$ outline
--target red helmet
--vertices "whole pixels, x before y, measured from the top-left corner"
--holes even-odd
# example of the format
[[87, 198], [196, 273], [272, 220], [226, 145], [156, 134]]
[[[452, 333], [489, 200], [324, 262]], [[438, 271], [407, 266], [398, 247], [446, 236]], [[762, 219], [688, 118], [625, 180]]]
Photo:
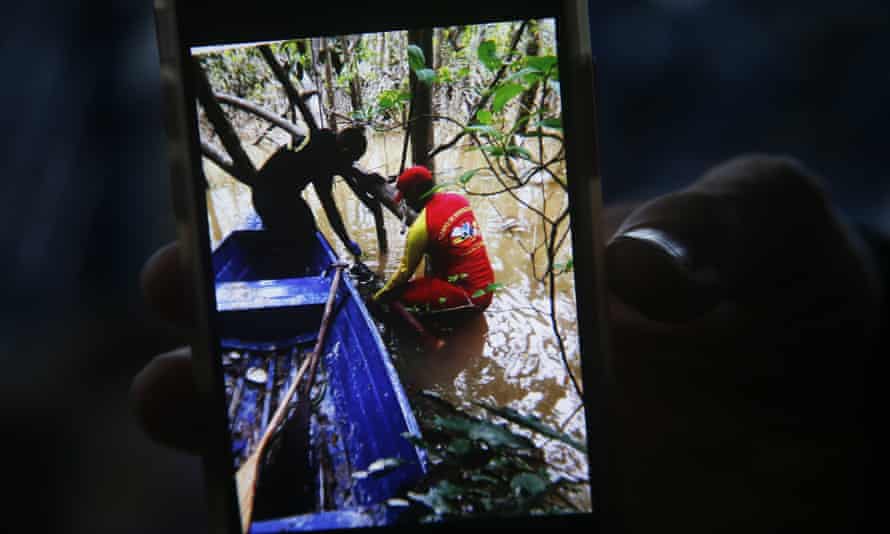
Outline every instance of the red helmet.
[[395, 202], [400, 202], [407, 190], [422, 184], [433, 184], [433, 178], [430, 172], [426, 167], [418, 165], [406, 169], [398, 178], [396, 184], [398, 191], [395, 197]]

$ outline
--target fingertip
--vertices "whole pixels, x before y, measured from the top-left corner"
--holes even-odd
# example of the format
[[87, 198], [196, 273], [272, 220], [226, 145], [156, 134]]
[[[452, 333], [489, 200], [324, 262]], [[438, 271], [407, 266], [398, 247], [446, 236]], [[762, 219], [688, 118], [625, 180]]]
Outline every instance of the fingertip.
[[178, 325], [187, 326], [191, 325], [194, 319], [191, 307], [191, 299], [192, 289], [183, 268], [180, 248], [178, 242], [172, 242], [157, 250], [146, 262], [140, 274], [140, 284], [144, 298], [151, 308], [165, 320]]
[[190, 453], [198, 453], [202, 450], [205, 418], [201, 417], [199, 413], [200, 401], [193, 377], [191, 354], [189, 348], [183, 347], [156, 357], [141, 371], [133, 379], [129, 394], [132, 412], [143, 429], [151, 439], [162, 444]]

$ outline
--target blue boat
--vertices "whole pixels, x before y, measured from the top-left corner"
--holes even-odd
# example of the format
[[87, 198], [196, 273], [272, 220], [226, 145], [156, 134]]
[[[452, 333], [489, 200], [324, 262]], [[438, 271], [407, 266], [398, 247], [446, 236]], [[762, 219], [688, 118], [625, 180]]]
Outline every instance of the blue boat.
[[[220, 352], [225, 373], [235, 472], [268, 429], [283, 435], [284, 445], [272, 447], [275, 458], [264, 459], [250, 531], [256, 533], [289, 532], [392, 524], [407, 502], [395, 498], [423, 476], [426, 469], [426, 456], [405, 437], [421, 434], [391, 359], [353, 281], [344, 272], [338, 289], [311, 399], [292, 399], [291, 403], [313, 402], [309, 447], [295, 449], [287, 444], [288, 421], [275, 430], [266, 428], [306, 355], [313, 350], [338, 259], [320, 232], [308, 251], [261, 230], [241, 230], [231, 233], [213, 253], [217, 308], [214, 325], [221, 340]], [[296, 464], [308, 466], [310, 475], [286, 478]], [[308, 458], [287, 457], [296, 450], [308, 451]]]

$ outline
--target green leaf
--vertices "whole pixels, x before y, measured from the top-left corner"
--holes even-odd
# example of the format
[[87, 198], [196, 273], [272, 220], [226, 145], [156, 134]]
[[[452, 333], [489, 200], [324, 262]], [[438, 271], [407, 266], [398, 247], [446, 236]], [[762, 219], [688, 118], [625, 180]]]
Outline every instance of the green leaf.
[[502, 61], [497, 55], [497, 50], [496, 43], [492, 40], [488, 39], [480, 43], [477, 49], [477, 55], [479, 59], [488, 70], [493, 71], [498, 69], [502, 65]]
[[482, 124], [487, 125], [491, 124], [492, 120], [492, 112], [483, 109], [478, 111], [476, 115], [477, 120]]
[[444, 430], [458, 434], [475, 441], [482, 441], [493, 447], [505, 447], [515, 449], [534, 449], [534, 444], [525, 437], [514, 434], [506, 428], [486, 421], [470, 419], [465, 417], [447, 417], [435, 416], [434, 424]]
[[509, 156], [519, 157], [523, 159], [531, 161], [533, 157], [530, 151], [520, 146], [510, 145], [512, 146], [507, 147], [506, 152]]
[[415, 71], [415, 74], [418, 80], [423, 83], [429, 85], [436, 81], [436, 72], [432, 69], [426, 68], [422, 68]]
[[476, 291], [471, 295], [471, 298], [477, 298], [482, 296], [486, 293], [484, 289], [480, 289]]
[[551, 427], [544, 423], [534, 415], [524, 415], [509, 407], [499, 407], [475, 401], [470, 402], [489, 411], [507, 420], [545, 436], [558, 440], [582, 452], [587, 453], [587, 449], [586, 445], [579, 442], [567, 434]]
[[520, 473], [512, 478], [510, 485], [516, 495], [519, 496], [535, 497], [548, 489], [548, 481], [537, 475], [530, 473]]
[[486, 292], [493, 292], [503, 287], [503, 285], [499, 283], [492, 283], [488, 285], [487, 285], [485, 289]]
[[491, 126], [486, 124], [472, 124], [465, 127], [464, 130], [465, 133], [476, 133], [489, 135], [495, 137], [499, 137], [500, 132]]
[[431, 196], [435, 193], [445, 188], [453, 186], [455, 184], [452, 182], [443, 182], [436, 185], [426, 192], [419, 197], [421, 201], [422, 200], [427, 198]]
[[503, 157], [506, 153], [503, 147], [494, 145], [487, 145], [482, 147], [479, 149], [494, 157]]
[[424, 68], [426, 65], [425, 57], [422, 49], [418, 46], [412, 44], [407, 47], [408, 59], [411, 70], [416, 71]]
[[516, 83], [507, 83], [500, 86], [494, 93], [492, 107], [493, 112], [501, 112], [503, 109], [509, 101], [518, 95], [523, 91], [523, 86]]
[[473, 451], [472, 442], [464, 438], [460, 438], [453, 441], [447, 446], [446, 450], [449, 452], [458, 456], [464, 456]]
[[[478, 173], [480, 169], [472, 169], [465, 172], [458, 178], [458, 182], [465, 185]], [[457, 278], [454, 279], [457, 280]]]
[[533, 83], [543, 77], [543, 73], [538, 69], [527, 67], [512, 74], [503, 81], [508, 81], [520, 80], [527, 84]]
[[557, 65], [558, 61], [557, 57], [552, 55], [546, 56], [530, 56], [526, 58], [526, 65], [543, 73], [548, 73], [553, 67]]
[[423, 493], [408, 492], [407, 497], [412, 500], [422, 503], [431, 509], [437, 514], [442, 515], [450, 513], [454, 513], [458, 511], [449, 501], [460, 494], [460, 490], [455, 485], [443, 480]]
[[561, 118], [550, 118], [541, 120], [538, 124], [541, 126], [549, 128], [554, 129], [562, 130], [562, 123]]

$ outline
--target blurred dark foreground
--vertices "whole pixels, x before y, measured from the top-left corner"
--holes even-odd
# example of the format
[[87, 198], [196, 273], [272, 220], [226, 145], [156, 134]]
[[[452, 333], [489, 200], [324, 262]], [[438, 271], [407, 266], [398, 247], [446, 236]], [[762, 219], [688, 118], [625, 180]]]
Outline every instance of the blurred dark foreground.
[[[178, 334], [155, 320], [142, 303], [136, 280], [142, 263], [156, 248], [175, 237], [168, 199], [154, 28], [149, 2], [99, 0], [84, 8], [70, 2], [40, 0], [4, 5], [0, 34], [0, 64], [5, 68], [0, 94], [4, 154], [0, 201], [0, 236], [6, 273], [0, 284], [4, 303], [0, 328], [0, 418], [6, 448], [7, 526], [41, 532], [203, 532], [204, 505], [199, 461], [150, 443], [131, 419], [126, 396], [130, 378], [155, 354], [182, 342]], [[886, 147], [890, 87], [888, 9], [883, 2], [730, 2], [699, 0], [597, 3], [591, 9], [593, 47], [599, 58], [600, 136], [606, 201], [645, 198], [687, 183], [713, 164], [740, 152], [765, 151], [792, 154], [826, 177], [830, 192], [850, 219], [890, 230], [890, 183]]]

